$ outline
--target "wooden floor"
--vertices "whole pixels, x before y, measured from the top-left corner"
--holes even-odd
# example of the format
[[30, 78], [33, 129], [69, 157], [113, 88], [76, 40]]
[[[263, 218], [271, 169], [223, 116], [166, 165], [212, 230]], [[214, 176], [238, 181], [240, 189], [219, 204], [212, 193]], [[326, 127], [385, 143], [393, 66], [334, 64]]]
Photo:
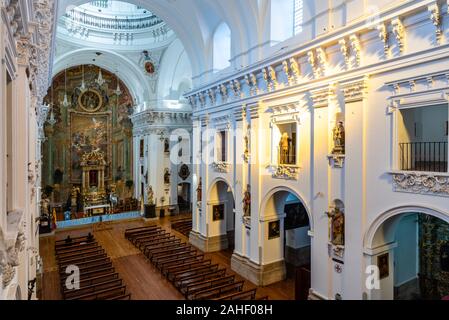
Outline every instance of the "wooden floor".
[[[66, 238], [68, 234], [73, 237], [86, 234], [91, 231], [97, 240], [111, 258], [114, 266], [130, 292], [132, 300], [184, 300], [183, 295], [153, 267], [139, 250], [132, 245], [124, 236], [125, 229], [146, 225], [142, 220], [124, 221], [109, 224], [106, 229], [100, 231], [94, 230], [92, 226], [75, 229], [57, 231], [54, 236], [40, 237], [40, 253], [43, 260], [43, 275], [40, 293], [43, 300], [61, 300], [57, 265], [55, 260], [54, 241]], [[291, 278], [286, 280], [266, 287], [258, 287], [257, 296], [268, 296], [270, 300], [294, 300], [294, 282]], [[231, 250], [206, 254], [209, 258], [227, 268], [229, 274], [234, 274], [230, 266]], [[158, 222], [167, 230], [187, 241], [186, 237], [170, 228], [170, 217], [165, 217]], [[245, 289], [251, 289], [257, 287], [246, 280]]]

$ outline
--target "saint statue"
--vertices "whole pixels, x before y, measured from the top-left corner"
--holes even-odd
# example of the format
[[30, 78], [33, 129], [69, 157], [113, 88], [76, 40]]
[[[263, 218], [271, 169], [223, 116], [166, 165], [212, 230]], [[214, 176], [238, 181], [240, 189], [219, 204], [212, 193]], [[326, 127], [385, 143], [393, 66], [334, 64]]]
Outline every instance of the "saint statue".
[[345, 131], [344, 126], [342, 121], [339, 121], [335, 127], [334, 126], [333, 132], [334, 148], [332, 152], [334, 154], [344, 154], [345, 152]]
[[251, 214], [251, 200], [250, 185], [247, 185], [247, 188], [245, 192], [244, 191], [243, 204], [243, 210], [244, 216], [250, 216]]
[[166, 184], [170, 184], [170, 174], [169, 169], [166, 168], [165, 170], [164, 177], [164, 183]]
[[332, 212], [328, 213], [327, 213], [330, 219], [331, 217], [331, 240], [332, 244], [337, 245], [344, 245], [344, 214], [341, 210], [340, 208], [336, 207]]
[[154, 193], [151, 185], [150, 184], [147, 188], [147, 200], [149, 205], [154, 205]]
[[75, 206], [76, 208], [78, 196], [80, 192], [80, 189], [78, 187], [74, 186], [72, 186], [71, 195], [71, 206], [74, 210]]
[[281, 137], [280, 144], [280, 164], [288, 164], [288, 157], [290, 150], [290, 140], [289, 136], [287, 132], [284, 132]]
[[201, 202], [202, 200], [202, 178], [200, 177], [197, 189], [196, 188], [197, 196], [197, 202]]
[[41, 200], [41, 210], [42, 210], [41, 214], [44, 216], [49, 216], [50, 212], [49, 211], [50, 203], [50, 199], [47, 197], [46, 197]]

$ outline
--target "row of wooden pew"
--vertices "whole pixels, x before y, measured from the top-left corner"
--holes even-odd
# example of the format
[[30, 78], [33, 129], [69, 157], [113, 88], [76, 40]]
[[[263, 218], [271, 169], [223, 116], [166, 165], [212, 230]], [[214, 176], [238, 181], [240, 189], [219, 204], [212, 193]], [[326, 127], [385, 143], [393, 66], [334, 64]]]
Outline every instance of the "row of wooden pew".
[[[127, 292], [126, 286], [115, 269], [110, 258], [105, 251], [92, 235], [90, 235], [73, 238], [68, 237], [67, 239], [56, 241], [55, 246], [55, 250], [56, 258], [59, 270], [61, 293], [64, 300], [131, 300], [131, 294]], [[79, 279], [75, 278], [76, 274], [74, 271], [77, 267], [79, 271]]]
[[192, 229], [192, 218], [190, 217], [188, 218], [182, 218], [172, 222], [171, 224], [171, 228], [176, 231], [179, 232], [185, 236], [188, 237]]
[[236, 279], [234, 275], [228, 275], [227, 270], [211, 260], [205, 257], [204, 253], [200, 252], [188, 243], [169, 233], [157, 225], [143, 227], [130, 229], [125, 230], [125, 238], [132, 242], [161, 273], [189, 300], [252, 300], [256, 299], [256, 289], [248, 290], [244, 290], [244, 281]]

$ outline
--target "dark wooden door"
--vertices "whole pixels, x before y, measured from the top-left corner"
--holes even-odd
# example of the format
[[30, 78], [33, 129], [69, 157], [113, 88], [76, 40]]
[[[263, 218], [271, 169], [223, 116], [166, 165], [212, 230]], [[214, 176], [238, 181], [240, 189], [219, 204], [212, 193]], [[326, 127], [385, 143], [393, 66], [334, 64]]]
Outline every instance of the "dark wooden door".
[[310, 267], [300, 267], [296, 269], [295, 278], [295, 300], [308, 300], [309, 290], [311, 286], [311, 274]]

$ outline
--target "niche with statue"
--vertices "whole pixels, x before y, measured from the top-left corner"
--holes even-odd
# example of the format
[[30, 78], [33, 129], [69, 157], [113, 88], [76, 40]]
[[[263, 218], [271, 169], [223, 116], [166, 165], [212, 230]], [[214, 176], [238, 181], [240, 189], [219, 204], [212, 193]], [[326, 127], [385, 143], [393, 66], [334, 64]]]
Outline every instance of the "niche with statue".
[[328, 157], [330, 162], [330, 165], [336, 168], [342, 168], [344, 163], [345, 155], [345, 135], [344, 114], [342, 113], [337, 113], [335, 118], [335, 122], [334, 126], [332, 130], [332, 136], [333, 144], [332, 148], [331, 153]]
[[329, 219], [329, 244], [331, 249], [331, 253], [333, 257], [341, 259], [343, 258], [345, 241], [345, 223], [344, 204], [340, 199], [335, 199], [330, 207], [330, 211], [326, 213]]

